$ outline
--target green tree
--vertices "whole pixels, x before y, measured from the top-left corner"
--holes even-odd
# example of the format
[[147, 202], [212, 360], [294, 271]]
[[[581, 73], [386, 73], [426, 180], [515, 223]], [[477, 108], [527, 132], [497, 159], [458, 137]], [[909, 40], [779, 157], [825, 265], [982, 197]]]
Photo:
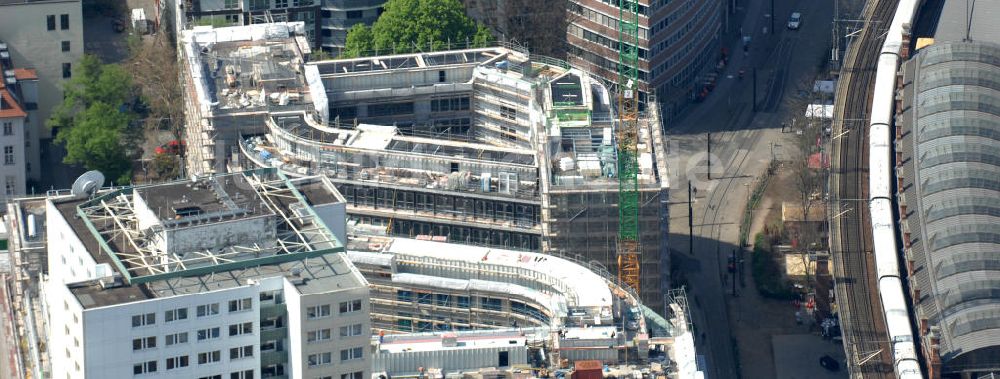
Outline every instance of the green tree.
[[384, 12], [371, 28], [355, 26], [349, 31], [344, 52], [344, 57], [351, 57], [374, 54], [374, 51], [403, 53], [417, 51], [429, 51], [466, 46], [467, 42], [476, 46], [485, 46], [493, 41], [493, 36], [484, 25], [478, 24], [465, 15], [463, 5], [457, 0], [389, 0], [384, 5]]
[[366, 55], [370, 51], [374, 50], [372, 29], [363, 23], [357, 23], [348, 32], [345, 43], [345, 47], [340, 57], [349, 58], [359, 57]]
[[91, 55], [85, 55], [76, 65], [73, 78], [64, 85], [64, 101], [56, 107], [46, 126], [58, 130], [55, 141], [65, 146], [67, 154], [63, 162], [71, 164], [80, 164], [89, 169], [101, 171], [118, 183], [129, 182], [131, 171], [128, 156], [129, 146], [135, 146], [126, 140], [129, 124], [137, 117], [128, 105], [135, 98], [131, 77], [122, 66], [101, 64], [99, 59]]
[[122, 138], [125, 131], [133, 117], [126, 112], [122, 112], [119, 107], [102, 102], [98, 102], [77, 113], [73, 120], [73, 125], [59, 133], [56, 138], [56, 142], [64, 145], [67, 151], [67, 155], [64, 159], [65, 163], [81, 164], [89, 169], [99, 170], [117, 183], [126, 183], [130, 181], [131, 167]]

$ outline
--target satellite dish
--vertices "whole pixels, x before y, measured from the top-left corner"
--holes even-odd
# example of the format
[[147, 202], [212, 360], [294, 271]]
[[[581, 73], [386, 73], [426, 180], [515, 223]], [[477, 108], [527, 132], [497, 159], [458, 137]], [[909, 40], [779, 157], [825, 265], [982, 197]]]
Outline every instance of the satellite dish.
[[94, 195], [100, 187], [102, 187], [105, 181], [105, 176], [99, 171], [93, 170], [84, 173], [76, 179], [71, 188], [71, 193], [75, 196], [85, 196], [90, 197]]

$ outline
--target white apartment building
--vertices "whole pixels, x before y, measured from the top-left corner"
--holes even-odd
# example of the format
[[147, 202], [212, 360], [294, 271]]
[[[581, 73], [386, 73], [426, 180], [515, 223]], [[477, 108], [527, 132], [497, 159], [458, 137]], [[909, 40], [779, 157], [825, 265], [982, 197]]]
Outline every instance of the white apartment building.
[[25, 168], [29, 179], [38, 180], [41, 176], [39, 139], [52, 138], [51, 131], [44, 126], [52, 111], [63, 99], [63, 83], [73, 76], [73, 67], [84, 53], [81, 0], [0, 0], [0, 40], [7, 44], [11, 58], [22, 67], [34, 69], [38, 76], [37, 93], [37, 102], [24, 104], [27, 111], [38, 111], [24, 131], [26, 157]]
[[359, 379], [370, 375], [370, 329], [368, 283], [344, 255], [344, 202], [326, 178], [289, 179], [268, 169], [187, 181], [103, 191], [95, 196], [51, 197], [45, 200], [49, 272], [42, 293], [48, 315], [48, 349], [53, 378], [130, 378], [157, 377], [200, 378], [326, 378]]
[[32, 129], [38, 122], [37, 112], [38, 82], [37, 73], [33, 70], [14, 67], [6, 44], [0, 41], [0, 152], [3, 156], [0, 160], [0, 182], [3, 186], [0, 198], [9, 199], [16, 195], [23, 195], [26, 191], [26, 157], [25, 150], [32, 145], [25, 139], [26, 131]]

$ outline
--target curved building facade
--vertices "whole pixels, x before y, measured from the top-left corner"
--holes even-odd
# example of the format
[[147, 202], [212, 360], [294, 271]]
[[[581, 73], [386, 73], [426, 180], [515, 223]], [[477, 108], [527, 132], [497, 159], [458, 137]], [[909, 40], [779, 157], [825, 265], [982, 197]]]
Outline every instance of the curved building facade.
[[[639, 70], [640, 88], [646, 93], [655, 92], [659, 103], [669, 112], [677, 101], [681, 101], [687, 96], [691, 83], [706, 64], [713, 64], [718, 53], [722, 11], [722, 1], [670, 0], [640, 0], [639, 35]], [[618, 32], [615, 25], [620, 16], [617, 1], [605, 0], [571, 0], [569, 6], [570, 23], [567, 32], [569, 62], [586, 68], [592, 73], [612, 81], [617, 78], [618, 50]]]
[[943, 42], [922, 49], [904, 69], [904, 105], [902, 109], [901, 151], [900, 202], [904, 211], [904, 242], [910, 246], [907, 256], [915, 309], [931, 364], [939, 363], [943, 375], [974, 374], [1000, 371], [1000, 258], [1000, 128], [1000, 44], [971, 42]]

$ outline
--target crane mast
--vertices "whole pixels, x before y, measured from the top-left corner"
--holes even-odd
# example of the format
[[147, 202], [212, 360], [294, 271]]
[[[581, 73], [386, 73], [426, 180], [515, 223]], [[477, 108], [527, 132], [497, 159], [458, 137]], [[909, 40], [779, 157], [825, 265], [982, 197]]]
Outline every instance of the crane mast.
[[638, 168], [637, 156], [638, 130], [638, 98], [639, 0], [618, 0], [620, 15], [618, 25], [618, 52], [619, 56], [617, 90], [617, 122], [616, 135], [618, 155], [619, 201], [619, 232], [617, 242], [617, 256], [618, 276], [621, 281], [633, 288], [636, 292], [640, 292], [640, 265], [639, 256], [641, 249], [638, 230], [638, 184], [637, 180]]

